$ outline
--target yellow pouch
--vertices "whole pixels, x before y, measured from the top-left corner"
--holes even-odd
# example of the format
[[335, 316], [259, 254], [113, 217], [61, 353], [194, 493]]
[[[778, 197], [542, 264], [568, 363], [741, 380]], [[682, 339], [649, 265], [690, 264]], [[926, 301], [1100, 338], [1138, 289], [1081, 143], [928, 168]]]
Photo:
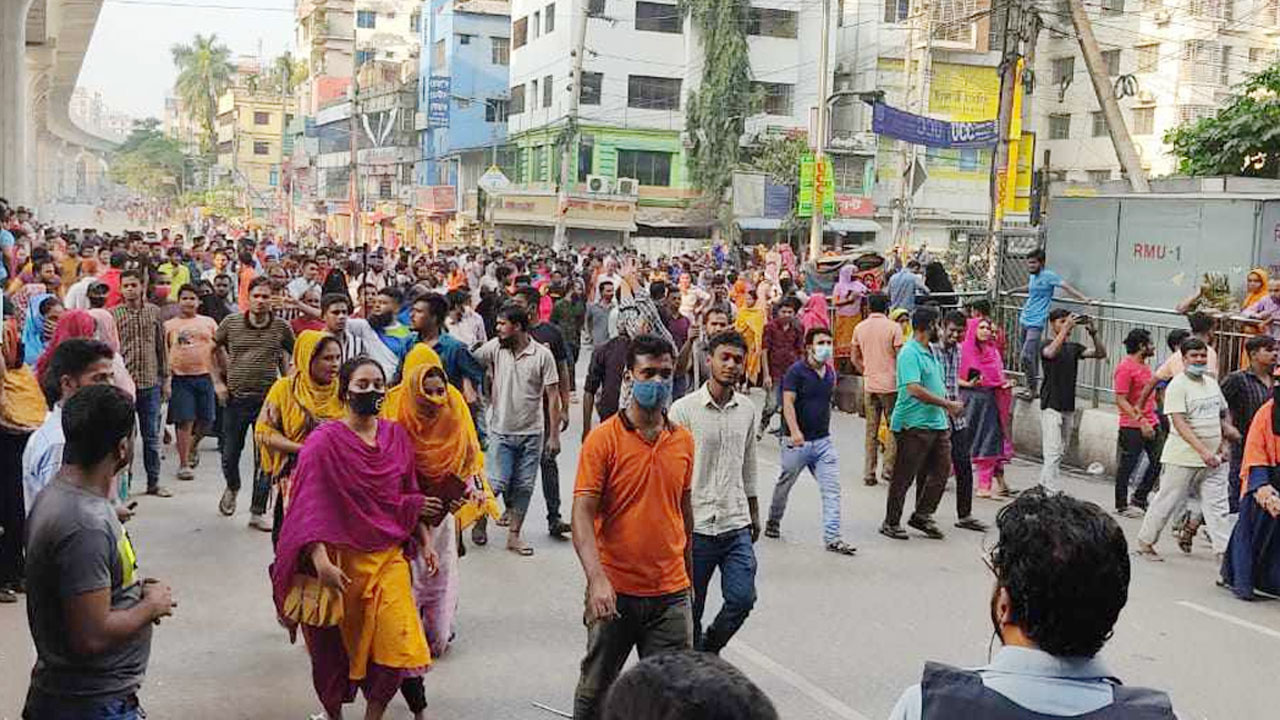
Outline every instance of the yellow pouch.
[[284, 604], [284, 617], [298, 624], [316, 627], [327, 627], [339, 625], [343, 618], [343, 597], [339, 591], [323, 584], [315, 576], [295, 573], [291, 587]]

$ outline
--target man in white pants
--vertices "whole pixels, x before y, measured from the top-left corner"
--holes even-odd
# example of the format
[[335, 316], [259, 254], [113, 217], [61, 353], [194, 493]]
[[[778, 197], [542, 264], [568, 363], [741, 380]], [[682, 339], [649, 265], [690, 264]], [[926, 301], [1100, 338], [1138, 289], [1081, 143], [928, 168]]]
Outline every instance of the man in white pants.
[[1220, 558], [1226, 550], [1233, 526], [1228, 505], [1228, 462], [1229, 442], [1239, 441], [1240, 435], [1228, 419], [1226, 402], [1216, 381], [1208, 375], [1208, 356], [1206, 343], [1195, 337], [1184, 340], [1180, 348], [1185, 364], [1184, 371], [1171, 380], [1165, 392], [1164, 409], [1169, 418], [1172, 430], [1166, 440], [1161, 458], [1163, 469], [1159, 491], [1146, 514], [1138, 536], [1138, 554], [1148, 559], [1161, 559], [1154, 547], [1159, 535], [1174, 513], [1181, 511], [1192, 492], [1198, 490], [1214, 553]]
[[[1099, 339], [1095, 328], [1088, 317], [1073, 314], [1062, 308], [1056, 308], [1049, 313], [1048, 318], [1052, 340], [1041, 349], [1043, 377], [1040, 389], [1043, 461], [1039, 484], [1051, 492], [1061, 491], [1058, 481], [1060, 473], [1061, 462], [1071, 438], [1075, 411], [1075, 389], [1080, 359], [1105, 359], [1106, 351]], [[1091, 348], [1069, 339], [1076, 326], [1084, 327], [1091, 339]]]

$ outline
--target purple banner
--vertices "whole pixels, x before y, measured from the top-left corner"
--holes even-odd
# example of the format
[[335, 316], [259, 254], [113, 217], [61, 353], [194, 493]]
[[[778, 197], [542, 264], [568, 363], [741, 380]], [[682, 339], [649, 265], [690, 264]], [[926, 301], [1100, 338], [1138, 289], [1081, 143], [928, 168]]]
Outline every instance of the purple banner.
[[930, 118], [900, 110], [878, 102], [873, 107], [873, 131], [878, 134], [929, 147], [944, 148], [977, 148], [994, 147], [998, 138], [995, 120], [972, 122], [954, 122]]

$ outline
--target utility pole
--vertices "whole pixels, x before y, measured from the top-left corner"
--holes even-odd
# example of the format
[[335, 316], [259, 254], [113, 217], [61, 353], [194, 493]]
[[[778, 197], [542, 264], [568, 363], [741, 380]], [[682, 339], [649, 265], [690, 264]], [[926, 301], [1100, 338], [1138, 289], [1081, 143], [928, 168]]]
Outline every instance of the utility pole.
[[1087, 69], [1117, 156], [1133, 190], [1142, 193], [1149, 192], [1149, 186], [1131, 137], [1121, 114], [1091, 23], [1086, 14], [1082, 0], [1068, 0], [1072, 21], [1078, 37], [1083, 58]]
[[[929, 107], [929, 78], [931, 73], [932, 23], [930, 0], [913, 0], [909, 10], [909, 23], [904, 61], [905, 98], [904, 107], [907, 111], [921, 115], [927, 115]], [[894, 208], [892, 235], [895, 249], [906, 247], [914, 222], [913, 200], [916, 186], [916, 170], [919, 153], [919, 145], [900, 140], [902, 167], [899, 198]]]
[[[829, 85], [829, 38], [831, 30], [831, 0], [822, 0], [823, 6], [822, 15], [823, 19], [818, 71], [818, 92], [817, 113], [814, 142], [815, 152], [815, 168], [822, 168], [825, 162], [825, 144], [826, 146]], [[823, 216], [823, 200], [825, 188], [815, 185], [813, 208], [811, 221], [808, 253], [810, 261], [816, 262], [822, 251], [825, 220]], [[831, 182], [833, 179], [824, 177], [824, 182]]]
[[353, 2], [352, 9], [352, 71], [350, 87], [351, 98], [349, 140], [349, 159], [350, 189], [349, 196], [351, 227], [351, 245], [353, 249], [360, 245], [361, 199], [359, 176], [358, 151], [359, 116], [358, 79], [359, 66], [358, 35], [358, 13]]
[[553, 250], [560, 253], [566, 246], [566, 218], [569, 201], [569, 188], [572, 178], [577, 173], [571, 173], [571, 165], [574, 165], [575, 151], [577, 144], [578, 118], [582, 72], [585, 50], [585, 40], [589, 15], [587, 11], [587, 1], [583, 0], [579, 9], [572, 53], [573, 67], [569, 82], [569, 105], [563, 142], [560, 172], [555, 233], [553, 239]]
[[1002, 57], [1000, 67], [1000, 92], [997, 125], [998, 140], [992, 158], [989, 185], [990, 204], [988, 228], [987, 271], [988, 284], [992, 291], [997, 289], [999, 258], [1003, 226], [1003, 190], [1009, 154], [1010, 131], [1016, 87], [1019, 80], [1018, 63], [1021, 58], [1021, 28], [1023, 13], [1022, 0], [1003, 0], [1005, 8], [1002, 34]]

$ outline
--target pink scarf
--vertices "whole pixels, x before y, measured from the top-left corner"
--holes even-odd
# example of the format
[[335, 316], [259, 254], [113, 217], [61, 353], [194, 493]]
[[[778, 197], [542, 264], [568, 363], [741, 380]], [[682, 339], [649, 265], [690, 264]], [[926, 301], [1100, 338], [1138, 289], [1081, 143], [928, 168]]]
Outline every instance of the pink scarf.
[[965, 337], [961, 347], [961, 355], [959, 371], [959, 379], [968, 379], [973, 369], [978, 370], [981, 377], [980, 384], [985, 387], [998, 387], [1004, 384], [1005, 380], [1002, 360], [993, 331], [992, 338], [985, 342], [980, 342], [976, 335], [979, 319], [970, 319], [967, 324]]
[[404, 544], [409, 539], [417, 523], [425, 498], [417, 488], [412, 443], [406, 431], [395, 423], [379, 419], [376, 447], [370, 447], [342, 421], [325, 422], [309, 435], [300, 452], [293, 483], [291, 499], [278, 542], [275, 561], [270, 568], [277, 611], [282, 611], [293, 577], [303, 562], [302, 552], [316, 541], [360, 552], [373, 552]]
[[821, 293], [815, 293], [810, 296], [803, 310], [800, 318], [802, 326], [806, 333], [813, 327], [829, 328], [828, 307], [825, 296]]

